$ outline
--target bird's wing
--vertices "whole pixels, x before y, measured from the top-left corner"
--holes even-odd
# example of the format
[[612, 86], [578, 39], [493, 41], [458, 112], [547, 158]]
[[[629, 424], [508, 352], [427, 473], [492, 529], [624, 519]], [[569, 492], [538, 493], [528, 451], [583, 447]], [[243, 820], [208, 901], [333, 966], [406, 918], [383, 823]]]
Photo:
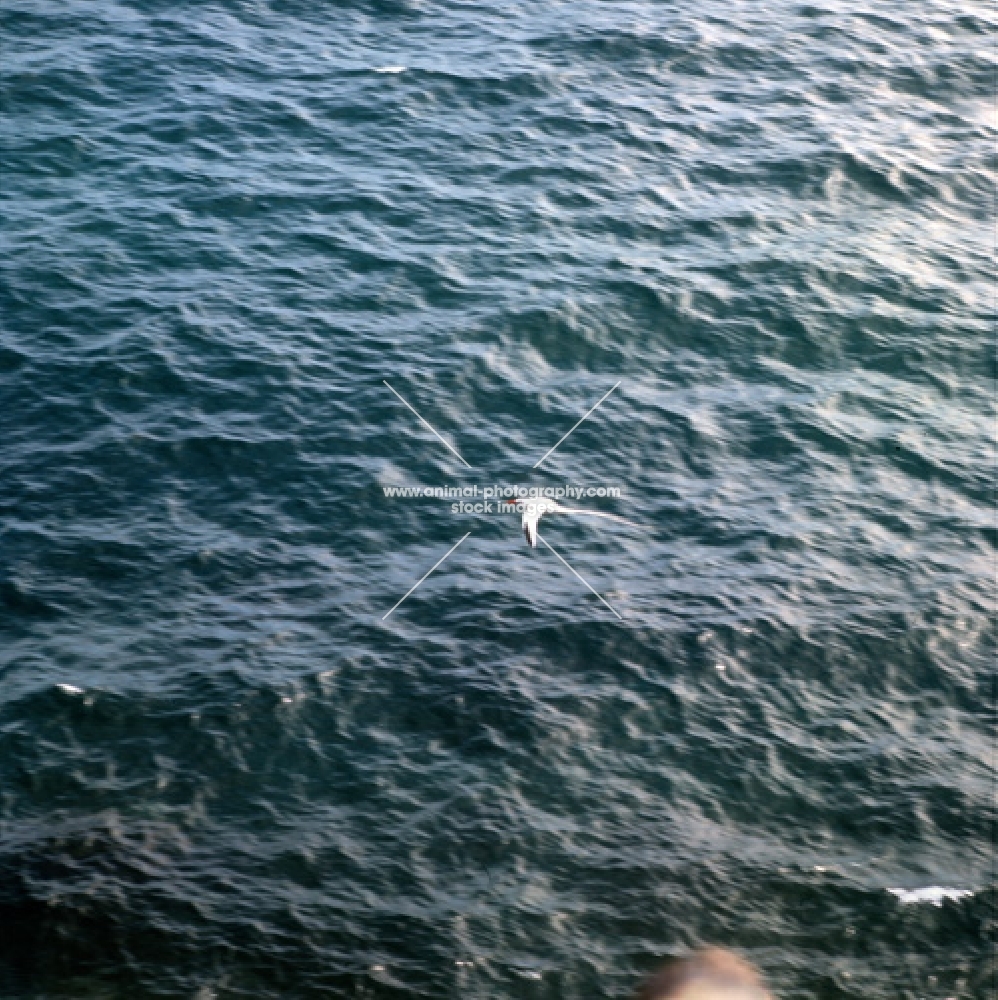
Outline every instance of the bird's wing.
[[581, 514], [608, 519], [634, 527], [640, 527], [640, 526], [622, 517], [606, 512], [559, 506], [554, 512], [559, 513], [564, 513]]
[[528, 512], [525, 509], [522, 519], [522, 526], [525, 537], [528, 542], [532, 547], [536, 547], [537, 543], [537, 531], [538, 523], [541, 513], [536, 511]]

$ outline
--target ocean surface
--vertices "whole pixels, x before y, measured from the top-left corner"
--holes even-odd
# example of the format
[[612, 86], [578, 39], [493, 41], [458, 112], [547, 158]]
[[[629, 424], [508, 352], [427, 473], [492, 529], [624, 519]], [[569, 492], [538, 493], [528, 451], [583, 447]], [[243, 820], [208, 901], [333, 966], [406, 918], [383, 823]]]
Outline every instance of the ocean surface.
[[[983, 2], [416, 2], [3, 2], [0, 27], [0, 996], [13, 999], [626, 998], [661, 960], [708, 941], [734, 947], [761, 967], [780, 999], [933, 1000], [995, 997], [995, 800], [995, 7]], [[449, 498], [388, 496], [403, 486], [584, 490], [566, 503], [633, 522], [548, 514], [532, 550], [514, 513], [464, 511]]]

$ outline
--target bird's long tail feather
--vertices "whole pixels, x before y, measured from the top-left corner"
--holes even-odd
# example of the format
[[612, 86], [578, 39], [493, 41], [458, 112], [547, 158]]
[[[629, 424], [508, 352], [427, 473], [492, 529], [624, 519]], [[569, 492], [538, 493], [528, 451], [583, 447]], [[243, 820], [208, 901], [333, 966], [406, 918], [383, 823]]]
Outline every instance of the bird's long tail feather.
[[605, 518], [637, 528], [641, 526], [617, 515], [606, 512], [574, 508], [560, 507], [550, 513], [569, 513], [586, 515]]

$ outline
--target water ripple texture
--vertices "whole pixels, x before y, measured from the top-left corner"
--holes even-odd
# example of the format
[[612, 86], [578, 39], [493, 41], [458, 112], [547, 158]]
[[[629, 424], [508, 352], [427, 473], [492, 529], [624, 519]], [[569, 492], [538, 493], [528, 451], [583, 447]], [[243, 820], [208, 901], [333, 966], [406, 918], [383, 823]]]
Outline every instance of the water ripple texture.
[[[781, 999], [978, 1000], [993, 991], [995, 764], [994, 10], [976, 2], [673, 3], [222, 0], [208, 3], [7, 0], [0, 14], [0, 995], [17, 999], [626, 998], [663, 958], [710, 941], [738, 949], [761, 967]], [[570, 501], [634, 523], [546, 515], [537, 550], [525, 545], [516, 515], [468, 511], [448, 498], [387, 496], [408, 486], [619, 489]], [[467, 538], [385, 619], [386, 612], [466, 534]], [[604, 394], [607, 398], [538, 466], [539, 460]]]

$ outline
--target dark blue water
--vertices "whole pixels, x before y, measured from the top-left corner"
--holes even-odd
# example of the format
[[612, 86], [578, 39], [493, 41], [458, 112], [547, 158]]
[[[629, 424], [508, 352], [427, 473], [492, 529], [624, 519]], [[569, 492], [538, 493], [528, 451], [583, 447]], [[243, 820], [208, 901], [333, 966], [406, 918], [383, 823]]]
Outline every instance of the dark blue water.
[[[0, 241], [0, 995], [15, 998], [625, 998], [662, 958], [706, 941], [732, 945], [760, 965], [781, 998], [993, 997], [995, 753], [994, 9], [983, 3], [419, 3], [6, 3], [0, 11]], [[617, 487], [621, 496], [571, 501], [635, 523], [548, 515], [531, 550], [514, 516], [452, 513], [450, 500], [386, 497], [386, 486]], [[467, 533], [471, 535], [387, 618], [389, 609]], [[535, 470], [536, 462], [615, 384], [603, 403]], [[388, 388], [421, 413], [450, 451]]]

